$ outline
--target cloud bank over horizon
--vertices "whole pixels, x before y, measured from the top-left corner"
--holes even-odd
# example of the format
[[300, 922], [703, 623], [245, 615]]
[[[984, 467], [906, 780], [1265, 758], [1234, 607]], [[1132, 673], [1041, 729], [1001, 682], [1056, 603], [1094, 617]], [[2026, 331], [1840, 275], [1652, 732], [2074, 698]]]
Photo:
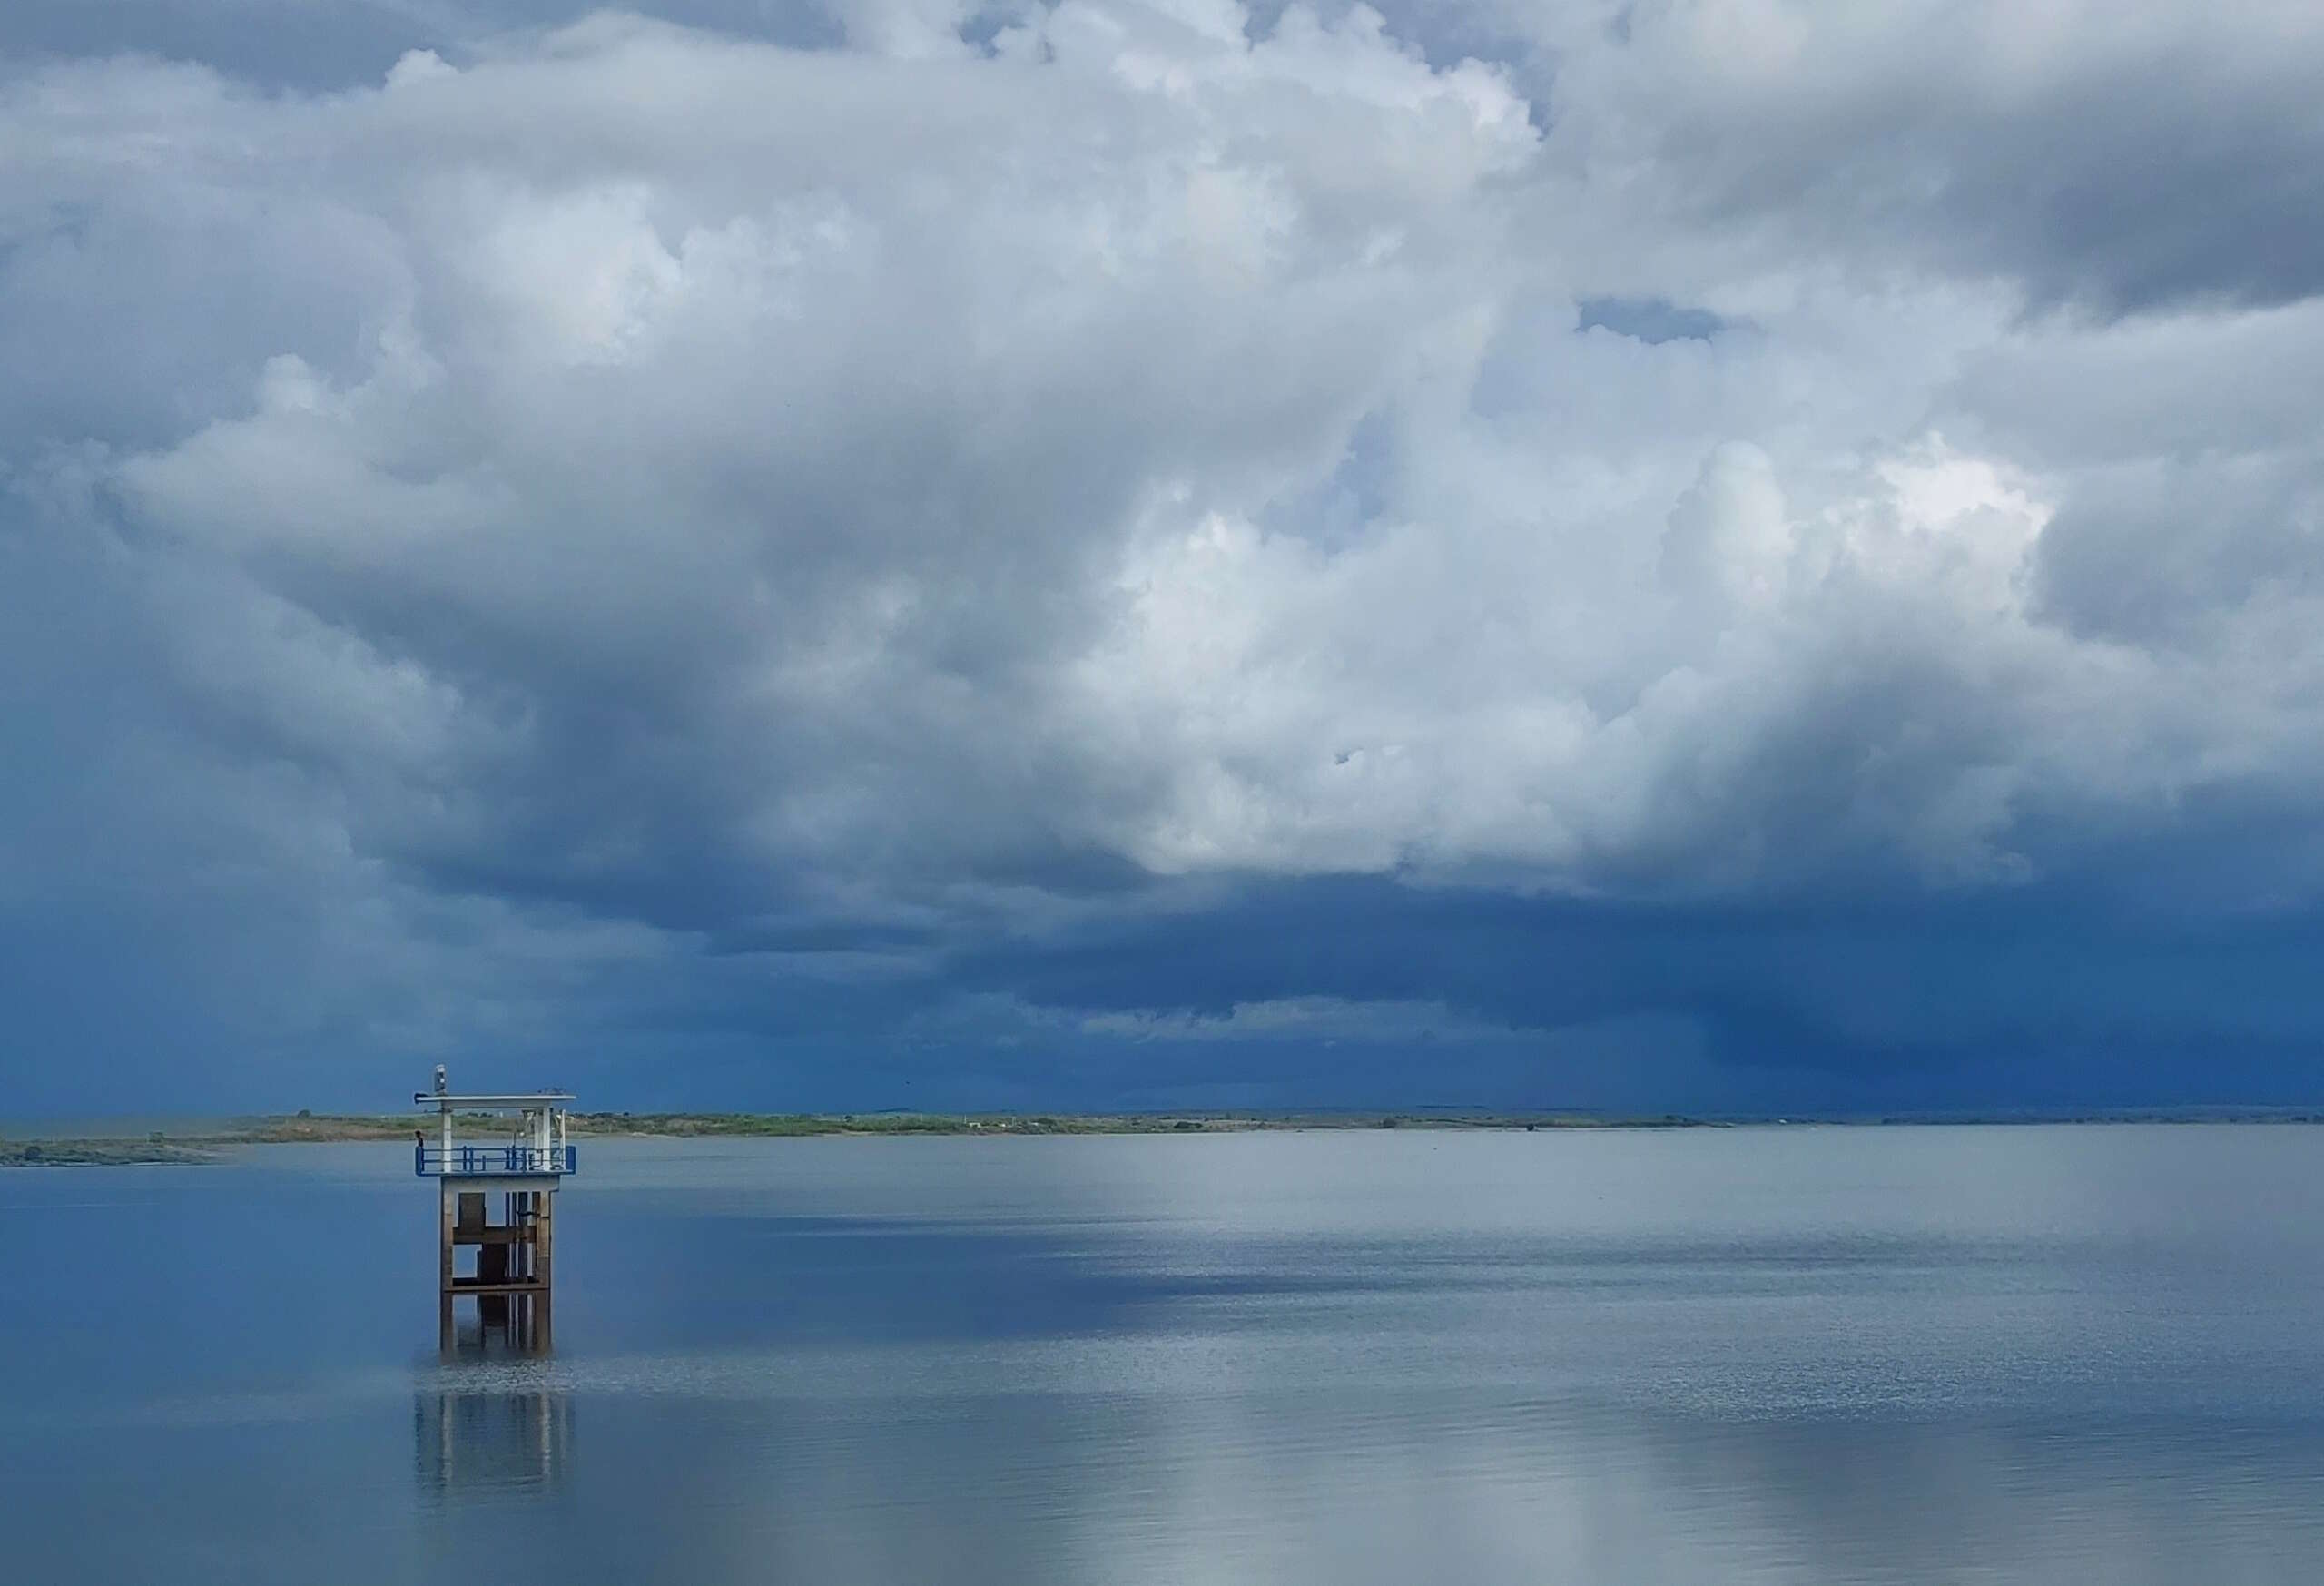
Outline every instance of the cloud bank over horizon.
[[1950, 2], [1861, 9], [1796, 0], [1265, 9], [1199, 0], [665, 5], [660, 13], [151, 0], [118, 9], [33, 5], [0, 35], [0, 986], [15, 1085], [34, 1111], [361, 1104], [442, 1059], [500, 1082], [554, 1077], [635, 1106], [1491, 1105], [1738, 1111], [2314, 1100], [2324, 1054], [2324, 29], [2310, 5]]

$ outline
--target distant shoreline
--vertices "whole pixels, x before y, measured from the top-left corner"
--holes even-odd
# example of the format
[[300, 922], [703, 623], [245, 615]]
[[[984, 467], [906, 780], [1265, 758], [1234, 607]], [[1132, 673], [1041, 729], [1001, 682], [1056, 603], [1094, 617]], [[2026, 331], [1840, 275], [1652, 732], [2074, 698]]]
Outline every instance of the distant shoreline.
[[[576, 1138], [744, 1138], [856, 1137], [1008, 1137], [1075, 1135], [1167, 1135], [1335, 1130], [1499, 1131], [1718, 1128], [1742, 1127], [1924, 1127], [2161, 1124], [2324, 1124], [2324, 1112], [2306, 1109], [2230, 1108], [2094, 1112], [2070, 1115], [2024, 1113], [1973, 1115], [1898, 1114], [1872, 1117], [1711, 1118], [1481, 1111], [1437, 1108], [1398, 1111], [1199, 1111], [1092, 1114], [1049, 1113], [951, 1114], [901, 1112], [826, 1114], [574, 1112], [569, 1128]], [[259, 1145], [404, 1141], [421, 1127], [414, 1115], [327, 1115], [306, 1112], [189, 1123], [141, 1134], [0, 1137], [0, 1167], [201, 1165], [219, 1161], [229, 1148]], [[506, 1127], [505, 1118], [463, 1118], [463, 1133], [488, 1138]]]
[[[1302, 1129], [1502, 1129], [1716, 1127], [1691, 1118], [1413, 1112], [1315, 1113], [1183, 1112], [1162, 1114], [947, 1114], [897, 1112], [855, 1114], [617, 1113], [575, 1112], [569, 1116], [573, 1138], [761, 1138], [836, 1137], [990, 1137], [1231, 1133]], [[177, 1165], [217, 1161], [222, 1149], [240, 1146], [409, 1140], [424, 1126], [418, 1115], [388, 1116], [298, 1114], [190, 1123], [143, 1134], [0, 1138], [0, 1166]], [[491, 1138], [507, 1128], [506, 1118], [461, 1117], [457, 1127], [465, 1136]]]

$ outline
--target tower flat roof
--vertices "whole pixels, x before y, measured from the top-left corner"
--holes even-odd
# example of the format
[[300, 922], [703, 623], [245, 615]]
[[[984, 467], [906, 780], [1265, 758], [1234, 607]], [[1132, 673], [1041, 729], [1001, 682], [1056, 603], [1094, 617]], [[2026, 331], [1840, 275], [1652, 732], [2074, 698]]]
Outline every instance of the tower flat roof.
[[414, 1092], [415, 1105], [451, 1110], [484, 1110], [525, 1108], [575, 1099], [573, 1093], [548, 1091], [527, 1093], [481, 1095], [449, 1095], [432, 1092]]

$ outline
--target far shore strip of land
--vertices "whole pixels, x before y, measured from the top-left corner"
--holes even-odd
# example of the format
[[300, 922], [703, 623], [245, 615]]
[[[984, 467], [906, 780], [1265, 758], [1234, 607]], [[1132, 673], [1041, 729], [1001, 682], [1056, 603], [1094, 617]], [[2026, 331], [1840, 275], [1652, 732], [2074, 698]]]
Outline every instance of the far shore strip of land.
[[[948, 1114], [912, 1112], [829, 1114], [572, 1112], [569, 1133], [579, 1138], [797, 1138], [833, 1136], [968, 1136], [1128, 1135], [1246, 1132], [1260, 1130], [1384, 1128], [1496, 1129], [1698, 1127], [1698, 1120], [1674, 1117], [1636, 1118], [1569, 1114], [1518, 1115], [1448, 1111], [1293, 1113], [1202, 1112], [1090, 1114]], [[193, 1122], [140, 1134], [0, 1138], [0, 1166], [177, 1165], [218, 1161], [231, 1147], [405, 1140], [435, 1123], [433, 1117], [301, 1113]], [[489, 1138], [507, 1128], [505, 1118], [457, 1115], [454, 1128], [464, 1136]]]
[[[1053, 1113], [950, 1114], [898, 1111], [851, 1114], [572, 1112], [569, 1133], [583, 1138], [1017, 1137], [1020, 1136], [1204, 1134], [1297, 1130], [1569, 1130], [1716, 1128], [1751, 1125], [1882, 1125], [2201, 1123], [2320, 1123], [2324, 1113], [2307, 1109], [2228, 1108], [2132, 1111], [2074, 1114], [1887, 1115], [1873, 1117], [1704, 1118], [1558, 1112], [1521, 1113], [1447, 1108], [1387, 1111], [1345, 1109], [1305, 1112], [1206, 1111], [1088, 1114]], [[322, 1114], [305, 1112], [193, 1122], [137, 1133], [49, 1136], [0, 1128], [0, 1167], [200, 1165], [223, 1160], [235, 1147], [409, 1140], [424, 1126], [416, 1115]], [[505, 1118], [457, 1116], [455, 1128], [467, 1137], [490, 1138], [507, 1127]]]

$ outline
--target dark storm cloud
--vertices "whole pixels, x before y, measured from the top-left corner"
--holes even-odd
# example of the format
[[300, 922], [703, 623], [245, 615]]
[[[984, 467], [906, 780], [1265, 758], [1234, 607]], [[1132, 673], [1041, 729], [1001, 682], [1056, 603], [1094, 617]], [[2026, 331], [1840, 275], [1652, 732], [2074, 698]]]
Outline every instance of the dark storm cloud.
[[1658, 213], [1687, 213], [1706, 235], [1777, 240], [1833, 256], [1909, 261], [1970, 275], [1996, 271], [2022, 283], [2034, 309], [2071, 303], [2112, 315], [2200, 303], [2276, 305], [2315, 295], [2324, 281], [2324, 114], [2311, 88], [2319, 50], [2309, 6], [2257, 0], [2209, 11], [2174, 4], [2100, 6], [2072, 0], [1896, 5], [1869, 25], [1811, 0], [1661, 1], [1620, 7], [1619, 29], [1605, 27], [1611, 6], [1551, 7], [1521, 26], [1538, 41], [1534, 62], [1577, 169], [1596, 183], [1645, 182]]
[[[2044, 606], [2076, 629], [2132, 643], [2188, 642], [2195, 630], [2258, 598], [2296, 602], [2314, 596], [2324, 578], [2324, 478], [2309, 465], [2289, 468], [2272, 459], [2239, 458], [2228, 461], [2159, 462], [2093, 480], [2069, 500], [2045, 533], [2035, 576]], [[2205, 532], [2189, 533], [2190, 523], [2202, 523]]]
[[1545, 1030], [1620, 1017], [1669, 1013], [1695, 1019], [1734, 1055], [1751, 1061], [1855, 1065], [1866, 1051], [1953, 1053], [2065, 1023], [2108, 1041], [2292, 1039], [2307, 1027], [2306, 1000], [2285, 973], [2324, 939], [2312, 918], [2193, 928], [2108, 913], [2101, 900], [2064, 895], [1961, 901], [1903, 910], [1886, 904], [1616, 906], [1340, 879], [1257, 886], [1228, 906], [1137, 922], [1071, 944], [966, 949], [953, 960], [961, 980], [1086, 1013], [1117, 1008], [1186, 1008], [1211, 1014], [1303, 995], [1388, 1003], [1433, 1000], [1504, 1029]]
[[1373, 12], [1093, 0], [1018, 13], [902, 0], [795, 10], [705, 5], [645, 20], [542, 6], [18, 9], [0, 44], [0, 738], [5, 996], [45, 1105], [351, 1103], [446, 1053], [688, 1105], [1595, 1104], [1649, 1109], [2293, 1096], [2324, 1019], [2300, 990], [2324, 883], [2324, 653], [2318, 517], [2317, 40], [2289, 9], [2142, 7], [1912, 5], [1848, 22], [1782, 0]]

